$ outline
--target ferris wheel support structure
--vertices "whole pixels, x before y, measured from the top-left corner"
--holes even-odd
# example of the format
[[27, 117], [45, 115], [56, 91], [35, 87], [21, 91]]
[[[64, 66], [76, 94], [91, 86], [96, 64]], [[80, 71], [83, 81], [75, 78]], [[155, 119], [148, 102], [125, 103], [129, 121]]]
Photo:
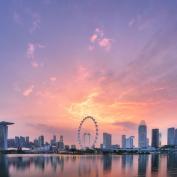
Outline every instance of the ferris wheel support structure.
[[94, 118], [91, 116], [87, 116], [83, 118], [79, 125], [77, 133], [77, 139], [79, 144], [81, 148], [82, 149], [87, 148], [85, 146], [85, 142], [83, 146], [83, 144], [81, 140], [81, 133], [82, 127], [86, 120], [90, 119], [90, 121], [91, 119], [95, 127], [95, 135], [92, 137], [94, 137], [93, 142], [89, 148], [94, 148], [97, 142], [98, 138], [98, 131], [99, 133], [98, 125], [95, 119], [96, 118]]

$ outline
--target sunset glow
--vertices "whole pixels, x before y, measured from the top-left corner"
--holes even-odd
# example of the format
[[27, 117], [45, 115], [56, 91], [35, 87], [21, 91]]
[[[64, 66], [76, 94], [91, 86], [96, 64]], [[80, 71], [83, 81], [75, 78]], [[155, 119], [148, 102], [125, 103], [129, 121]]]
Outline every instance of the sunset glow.
[[[48, 140], [54, 135], [63, 135], [66, 143], [76, 144], [77, 129], [83, 117], [89, 115], [94, 117], [98, 123], [100, 132], [107, 131], [113, 135], [113, 144], [120, 144], [121, 135], [124, 134], [137, 136], [137, 127], [140, 121], [145, 120], [149, 129], [148, 136], [152, 135], [150, 128], [159, 128], [163, 135], [162, 144], [166, 144], [167, 127], [177, 127], [177, 48], [177, 1], [171, 1], [133, 1], [129, 1], [129, 6], [123, 1], [81, 1], [47, 0], [31, 1], [14, 0], [10, 2], [4, 1], [0, 7], [1, 30], [0, 35], [0, 44], [1, 48], [0, 57], [0, 119], [16, 123], [9, 130], [9, 137], [28, 135], [33, 139], [43, 133]], [[100, 135], [98, 145], [103, 141]]]

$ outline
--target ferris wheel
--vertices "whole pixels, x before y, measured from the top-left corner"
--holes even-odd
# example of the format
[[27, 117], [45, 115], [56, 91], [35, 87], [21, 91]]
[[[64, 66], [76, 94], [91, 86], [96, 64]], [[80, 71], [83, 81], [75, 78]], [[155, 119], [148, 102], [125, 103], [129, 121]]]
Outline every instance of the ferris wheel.
[[[81, 148], [82, 149], [86, 148], [85, 145], [85, 136], [88, 136], [89, 138], [89, 148], [94, 148], [97, 142], [98, 136], [98, 125], [95, 119], [96, 118], [94, 118], [91, 116], [87, 116], [83, 118], [79, 125], [78, 131], [77, 132], [77, 136], [78, 142]], [[83, 143], [81, 135], [82, 125], [83, 127], [84, 123], [86, 123], [86, 120], [91, 120], [93, 122], [95, 130], [95, 132], [93, 136], [93, 140], [90, 145], [90, 137], [92, 135], [89, 133], [84, 133], [84, 143]]]

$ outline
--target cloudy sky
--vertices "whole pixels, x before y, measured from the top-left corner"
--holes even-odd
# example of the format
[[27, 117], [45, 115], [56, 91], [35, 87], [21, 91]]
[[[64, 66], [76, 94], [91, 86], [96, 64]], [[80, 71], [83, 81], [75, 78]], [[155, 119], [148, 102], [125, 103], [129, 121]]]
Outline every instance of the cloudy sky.
[[[0, 5], [0, 50], [0, 120], [12, 121], [16, 124], [11, 126], [9, 132], [10, 137], [17, 135], [30, 135], [31, 139], [43, 134], [48, 141], [54, 134], [63, 135], [66, 143], [76, 143], [76, 134], [79, 123], [85, 115], [90, 115], [96, 118], [100, 131], [99, 144], [102, 140], [102, 132], [106, 131], [113, 134], [113, 143], [120, 144], [120, 136], [124, 134], [137, 136], [137, 126], [142, 119], [146, 121], [150, 138], [152, 128], [160, 128], [163, 137], [162, 142], [166, 144], [166, 128], [172, 126], [177, 127], [177, 11], [177, 0], [149, 0], [145, 1], [139, 0], [29, 0], [1, 0]], [[85, 125], [88, 132], [94, 132], [92, 128]]]

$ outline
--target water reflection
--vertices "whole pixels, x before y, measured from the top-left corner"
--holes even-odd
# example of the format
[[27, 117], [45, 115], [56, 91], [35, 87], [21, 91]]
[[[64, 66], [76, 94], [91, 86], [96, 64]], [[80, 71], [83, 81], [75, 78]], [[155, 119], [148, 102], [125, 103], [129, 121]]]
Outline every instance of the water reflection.
[[169, 177], [177, 177], [177, 154], [175, 153], [176, 154], [173, 153], [171, 154], [167, 157], [167, 173]]
[[139, 155], [138, 160], [138, 176], [145, 177], [146, 176], [147, 166], [149, 156], [147, 155]]
[[171, 153], [173, 154], [165, 155], [154, 154], [150, 155], [132, 155], [110, 156], [112, 155], [98, 156], [91, 155], [85, 156], [64, 156], [50, 155], [46, 156], [40, 155], [9, 156], [3, 155], [0, 156], [0, 177], [24, 177], [24, 173], [26, 177], [41, 177], [45, 176], [50, 177], [57, 177], [59, 176], [64, 177], [68, 176], [75, 177], [115, 177], [119, 176], [124, 177], [131, 177], [136, 176], [147, 177], [155, 177], [159, 176], [176, 177], [177, 175], [177, 153]]
[[133, 164], [133, 155], [122, 155], [122, 168], [124, 169], [128, 168], [132, 168]]
[[5, 155], [1, 155], [3, 156], [0, 156], [0, 177], [9, 177], [8, 163], [7, 157]]
[[62, 156], [58, 157], [56, 156], [52, 157], [40, 156], [32, 157], [28, 156], [26, 157], [18, 157], [4, 158], [4, 160], [8, 161], [8, 165], [7, 169], [11, 167], [12, 167], [19, 171], [24, 171], [31, 168], [32, 165], [37, 169], [43, 172], [49, 163], [51, 167], [53, 172], [55, 172], [58, 166], [60, 167], [61, 171], [63, 171], [64, 165], [64, 160]]
[[79, 161], [78, 168], [78, 176], [81, 177], [88, 177], [90, 176], [97, 177], [99, 176], [98, 167], [97, 160], [97, 156], [82, 156], [77, 160]]
[[108, 173], [111, 172], [112, 164], [112, 156], [110, 155], [104, 155], [103, 158], [103, 171], [104, 173]]
[[151, 171], [154, 176], [157, 176], [158, 175], [159, 167], [159, 157], [160, 159], [159, 154], [152, 154], [151, 159]]

